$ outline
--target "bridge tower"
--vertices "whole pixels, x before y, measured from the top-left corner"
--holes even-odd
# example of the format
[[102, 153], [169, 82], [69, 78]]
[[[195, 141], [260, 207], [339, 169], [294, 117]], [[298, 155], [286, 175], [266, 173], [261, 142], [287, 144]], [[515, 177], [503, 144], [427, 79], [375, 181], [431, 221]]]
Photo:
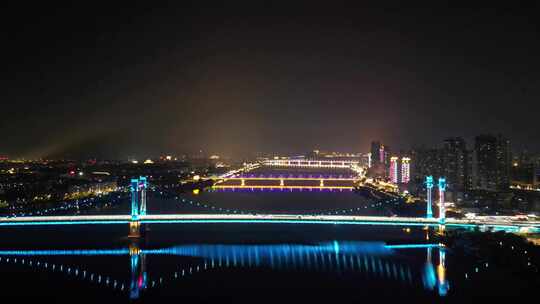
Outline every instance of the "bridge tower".
[[139, 220], [139, 215], [147, 215], [147, 195], [146, 191], [148, 187], [147, 177], [138, 177], [140, 178], [131, 179], [130, 187], [131, 195], [131, 220], [129, 224], [129, 232], [128, 237], [133, 238], [137, 238], [141, 237], [141, 224]]
[[146, 193], [148, 185], [147, 178], [145, 177], [140, 177], [139, 180], [139, 185], [141, 193], [140, 198], [140, 215], [146, 215], [147, 211], [147, 193]]
[[433, 181], [433, 176], [426, 176], [426, 180], [427, 198], [427, 213], [426, 217], [428, 218], [432, 218], [433, 217], [432, 206], [432, 190], [434, 186]]
[[131, 212], [132, 220], [138, 220], [139, 212], [139, 180], [137, 179], [131, 179], [130, 192], [131, 190]]
[[446, 184], [446, 180], [444, 177], [440, 177], [438, 181], [439, 195], [439, 221], [442, 223], [446, 222], [445, 221], [445, 196]]

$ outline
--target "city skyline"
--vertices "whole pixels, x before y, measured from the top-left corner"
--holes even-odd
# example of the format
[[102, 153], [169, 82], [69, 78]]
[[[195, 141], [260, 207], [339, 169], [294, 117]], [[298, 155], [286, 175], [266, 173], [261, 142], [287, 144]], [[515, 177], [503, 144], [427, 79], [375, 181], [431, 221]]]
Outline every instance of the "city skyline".
[[10, 42], [4, 66], [8, 76], [2, 109], [0, 153], [16, 157], [87, 157], [124, 158], [129, 155], [156, 155], [170, 151], [175, 153], [205, 151], [227, 155], [240, 155], [248, 151], [274, 152], [288, 154], [318, 149], [345, 151], [368, 151], [371, 139], [378, 139], [399, 150], [422, 144], [430, 146], [447, 137], [462, 136], [470, 143], [474, 136], [485, 133], [504, 134], [517, 150], [540, 152], [540, 134], [533, 124], [540, 109], [537, 71], [540, 66], [538, 37], [535, 32], [538, 26], [533, 9], [481, 8], [354, 8], [339, 4], [302, 6], [254, 3], [206, 7], [193, 4], [160, 7], [145, 5], [123, 6], [115, 3], [104, 9], [96, 5], [81, 10], [76, 7], [53, 8], [46, 4], [27, 8], [11, 6], [5, 24]]
[[422, 302], [465, 303], [473, 298], [515, 301], [536, 296], [540, 282], [540, 140], [537, 117], [540, 112], [540, 22], [537, 2], [477, 7], [433, 2], [426, 6], [358, 1], [258, 1], [239, 1], [83, 2], [13, 2], [3, 5], [4, 55], [0, 58], [4, 74], [0, 118], [0, 266], [3, 299], [63, 302], [134, 303], [172, 302], [207, 303]]

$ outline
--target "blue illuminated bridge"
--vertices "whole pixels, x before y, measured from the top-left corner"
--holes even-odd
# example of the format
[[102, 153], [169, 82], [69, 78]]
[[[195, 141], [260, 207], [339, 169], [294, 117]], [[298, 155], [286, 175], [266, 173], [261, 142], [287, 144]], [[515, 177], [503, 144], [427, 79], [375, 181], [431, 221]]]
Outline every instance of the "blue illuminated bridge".
[[[121, 215], [88, 215], [0, 217], [0, 226], [60, 225], [124, 224], [129, 224], [131, 236], [138, 237], [141, 224], [212, 224], [216, 223], [277, 224], [303, 224], [378, 225], [401, 226], [426, 226], [491, 229], [525, 233], [535, 233], [540, 232], [540, 221], [517, 221], [509, 217], [479, 217], [472, 219], [465, 219], [445, 218], [444, 201], [439, 201], [439, 218], [431, 217], [431, 196], [428, 196], [428, 217], [398, 217], [376, 216], [339, 215], [262, 214], [147, 214], [147, 199], [146, 192], [149, 187], [145, 176], [138, 179], [133, 179], [131, 183], [131, 214]], [[439, 179], [439, 191], [444, 191], [445, 181]], [[428, 187], [430, 194], [432, 189]]]

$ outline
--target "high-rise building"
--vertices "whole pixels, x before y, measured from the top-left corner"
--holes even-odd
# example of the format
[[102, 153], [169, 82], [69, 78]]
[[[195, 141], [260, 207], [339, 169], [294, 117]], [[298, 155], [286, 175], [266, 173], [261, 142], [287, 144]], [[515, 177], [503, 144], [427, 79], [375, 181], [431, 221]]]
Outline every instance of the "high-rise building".
[[410, 179], [410, 160], [412, 160], [408, 157], [402, 157], [401, 160], [401, 183], [405, 183], [403, 184], [409, 183]]
[[445, 176], [450, 189], [461, 191], [470, 188], [469, 179], [469, 158], [465, 140], [460, 137], [452, 137], [444, 140], [443, 147], [441, 151], [442, 169], [442, 175]]
[[383, 163], [383, 161], [380, 156], [381, 154], [381, 148], [384, 152], [384, 148], [379, 141], [373, 141], [371, 144], [371, 162], [372, 166], [375, 166], [379, 164]]
[[388, 176], [389, 164], [389, 154], [388, 156], [389, 151], [388, 147], [382, 144], [378, 141], [373, 141], [371, 144], [371, 164], [370, 171], [372, 175], [380, 178], [384, 178]]
[[418, 148], [413, 151], [411, 155], [414, 160], [412, 164], [413, 170], [412, 168], [413, 179], [419, 182], [423, 182], [426, 176], [442, 176], [443, 172], [442, 167], [442, 154], [440, 149], [434, 149]]
[[389, 153], [385, 150], [385, 146], [383, 145], [381, 145], [379, 149], [379, 162], [382, 164], [386, 164], [387, 154]]
[[496, 136], [490, 135], [480, 135], [475, 138], [475, 176], [474, 185], [476, 188], [488, 190], [503, 190], [508, 188], [510, 183], [510, 170], [511, 162], [510, 141], [500, 135]]
[[398, 169], [399, 167], [398, 162], [399, 158], [397, 156], [393, 156], [390, 158], [389, 177], [391, 182], [397, 184], [399, 179], [398, 178]]

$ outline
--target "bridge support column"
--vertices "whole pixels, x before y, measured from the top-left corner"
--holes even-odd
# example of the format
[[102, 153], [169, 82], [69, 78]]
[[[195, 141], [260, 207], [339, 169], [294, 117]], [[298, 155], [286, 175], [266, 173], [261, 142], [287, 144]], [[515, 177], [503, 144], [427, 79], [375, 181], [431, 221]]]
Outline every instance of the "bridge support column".
[[245, 186], [245, 180], [243, 179], [241, 179], [241, 186]]
[[141, 225], [139, 221], [138, 220], [136, 221], [131, 221], [129, 224], [129, 230], [128, 237], [131, 238], [140, 238], [141, 236]]
[[322, 178], [320, 181], [320, 187], [324, 187], [324, 181]]
[[426, 176], [426, 180], [427, 198], [427, 212], [426, 216], [427, 218], [431, 218], [433, 217], [432, 206], [432, 189], [434, 185], [433, 182], [433, 177], [431, 176]]
[[284, 180], [282, 179], [280, 179], [280, 186], [284, 186]]
[[140, 177], [139, 180], [139, 186], [141, 194], [140, 197], [140, 215], [146, 215], [147, 211], [147, 196], [146, 198], [147, 193], [147, 189], [148, 185], [146, 177]]

